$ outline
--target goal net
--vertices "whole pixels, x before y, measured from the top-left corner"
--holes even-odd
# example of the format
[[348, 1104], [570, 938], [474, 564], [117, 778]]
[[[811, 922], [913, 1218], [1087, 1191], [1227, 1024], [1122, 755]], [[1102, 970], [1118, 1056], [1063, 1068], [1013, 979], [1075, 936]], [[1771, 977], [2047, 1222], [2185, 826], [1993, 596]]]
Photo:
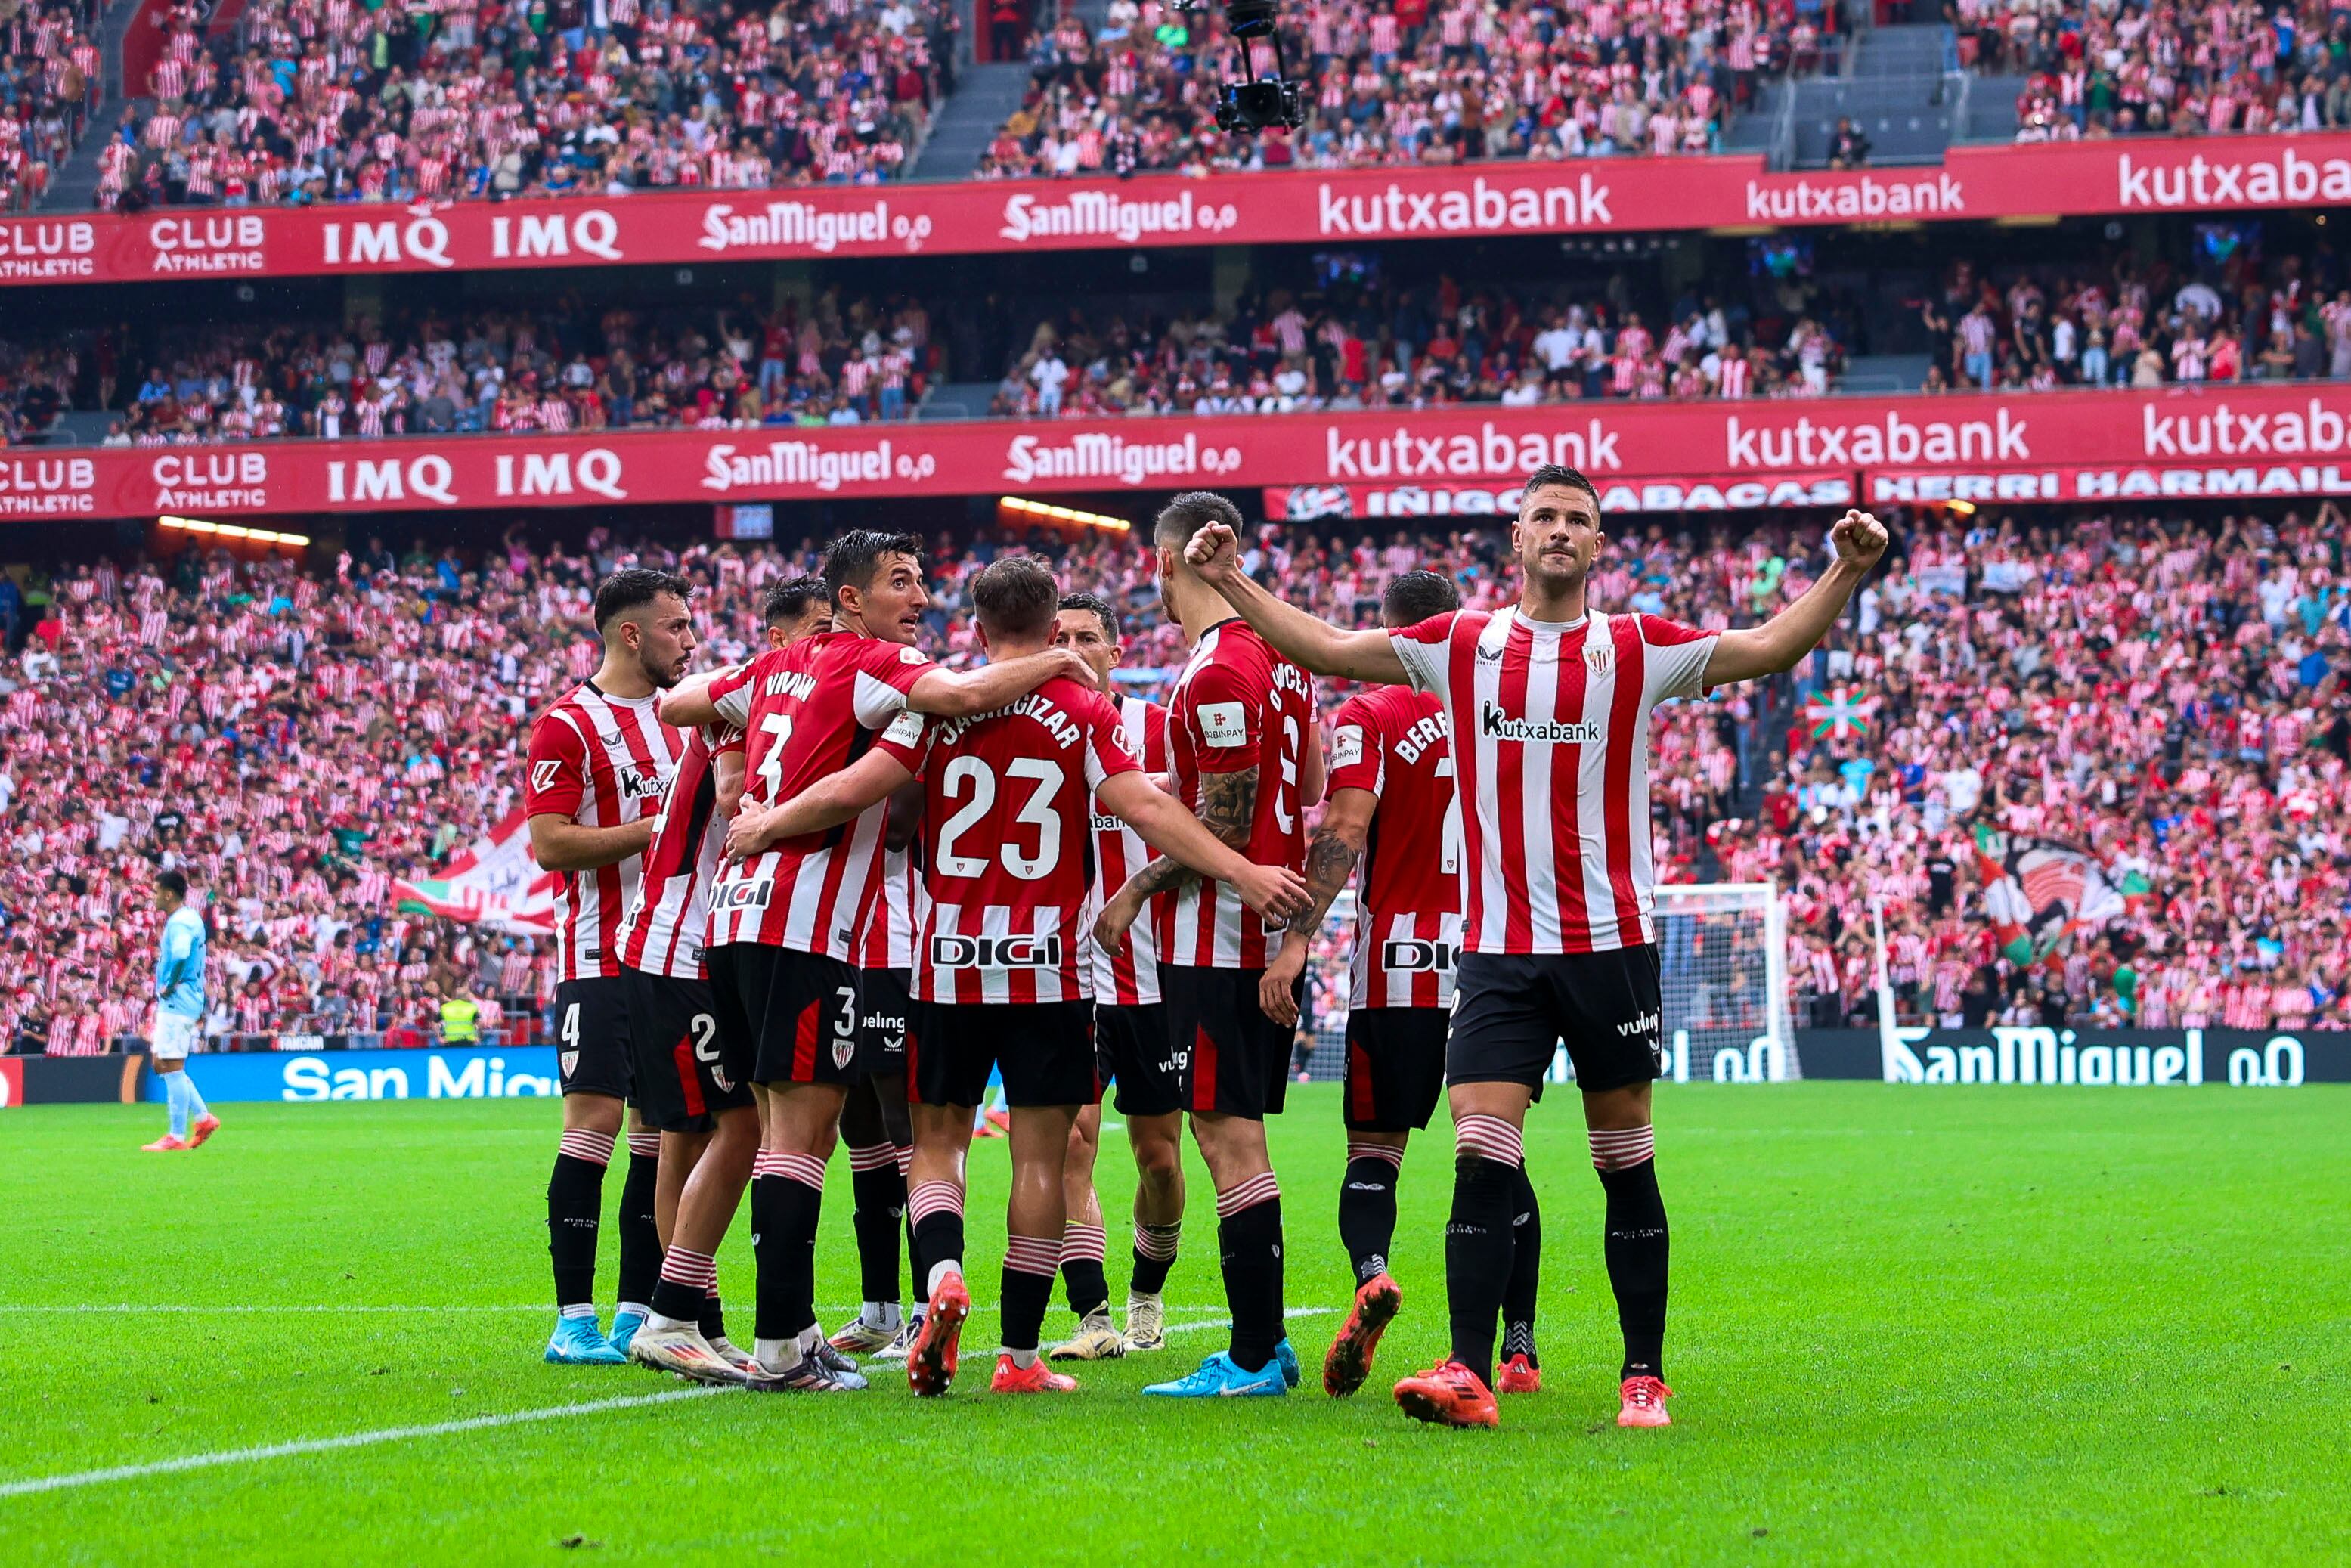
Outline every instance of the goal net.
[[[1772, 883], [1661, 884], [1655, 889], [1655, 915], [1661, 959], [1662, 1027], [1669, 1076], [1677, 1081], [1776, 1081], [1802, 1076], [1792, 1025], [1783, 904]], [[1335, 900], [1319, 950], [1329, 956], [1320, 965], [1316, 1027], [1306, 1070], [1317, 1080], [1342, 1078], [1344, 1074], [1348, 941], [1353, 937], [1353, 890]], [[1553, 1063], [1552, 1081], [1566, 1082], [1571, 1074], [1563, 1048]]]

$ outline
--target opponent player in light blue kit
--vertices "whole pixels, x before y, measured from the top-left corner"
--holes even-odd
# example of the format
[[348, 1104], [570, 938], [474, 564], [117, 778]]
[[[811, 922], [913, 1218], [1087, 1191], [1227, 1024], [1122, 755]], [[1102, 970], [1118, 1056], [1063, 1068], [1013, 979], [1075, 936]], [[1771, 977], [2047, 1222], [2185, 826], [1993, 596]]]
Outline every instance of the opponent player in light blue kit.
[[169, 1110], [169, 1131], [162, 1139], [142, 1147], [149, 1153], [192, 1149], [204, 1144], [222, 1124], [206, 1106], [185, 1069], [185, 1061], [200, 1036], [204, 1006], [206, 934], [203, 916], [186, 904], [187, 884], [183, 873], [164, 869], [156, 878], [158, 904], [168, 914], [160, 938], [156, 977], [157, 1015], [151, 1052], [153, 1067], [163, 1082]]

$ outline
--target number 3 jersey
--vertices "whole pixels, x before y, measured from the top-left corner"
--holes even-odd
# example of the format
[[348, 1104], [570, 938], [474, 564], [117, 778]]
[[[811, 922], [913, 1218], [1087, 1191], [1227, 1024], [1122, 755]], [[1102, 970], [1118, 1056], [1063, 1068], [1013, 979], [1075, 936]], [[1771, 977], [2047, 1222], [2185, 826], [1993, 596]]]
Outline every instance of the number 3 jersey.
[[1099, 693], [1062, 676], [1001, 709], [971, 719], [934, 722], [924, 764], [924, 897], [918, 903], [911, 992], [917, 1000], [953, 1004], [1032, 1004], [1090, 999], [1093, 992], [1084, 946], [1092, 883], [1092, 795], [1109, 778], [1140, 769], [1122, 741], [1119, 708]]
[[[1301, 759], [1316, 721], [1311, 680], [1299, 666], [1280, 655], [1252, 628], [1236, 618], [1208, 628], [1172, 689], [1167, 724], [1172, 777], [1179, 800], [1199, 816], [1216, 788], [1213, 777], [1256, 769], [1255, 810], [1243, 855], [1256, 864], [1296, 870], [1302, 862], [1306, 832], [1301, 790]], [[1158, 914], [1161, 963], [1195, 967], [1263, 969], [1280, 946], [1282, 926], [1249, 911], [1235, 890], [1221, 882], [1200, 880], [1185, 884]]]
[[1349, 698], [1335, 714], [1327, 794], [1357, 788], [1378, 797], [1362, 859], [1357, 901], [1357, 934], [1351, 967], [1351, 1008], [1449, 1007], [1453, 1001], [1456, 957], [1461, 939], [1458, 823], [1447, 723], [1440, 699], [1398, 685], [1370, 689]]
[[[872, 747], [885, 747], [913, 769], [920, 764], [923, 719], [905, 708], [906, 696], [933, 662], [912, 647], [848, 632], [829, 632], [802, 638], [714, 680], [709, 695], [724, 718], [746, 730], [745, 810], [770, 807], [846, 768]], [[886, 800], [831, 831], [781, 841], [746, 861], [723, 862], [711, 896], [709, 946], [752, 942], [850, 961], [879, 882]]]

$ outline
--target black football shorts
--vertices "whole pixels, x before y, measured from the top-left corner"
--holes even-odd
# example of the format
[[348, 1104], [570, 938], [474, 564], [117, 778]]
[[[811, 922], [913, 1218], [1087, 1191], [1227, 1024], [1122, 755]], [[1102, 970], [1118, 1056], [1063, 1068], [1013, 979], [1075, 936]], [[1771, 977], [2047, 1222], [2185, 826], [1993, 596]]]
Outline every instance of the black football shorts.
[[848, 964], [824, 956], [752, 943], [733, 943], [709, 948], [705, 956], [719, 1026], [722, 1061], [728, 1078], [761, 1084], [825, 1083], [844, 1085], [853, 1081], [862, 1013], [859, 972]]
[[555, 995], [555, 1023], [561, 1092], [598, 1094], [627, 1100], [632, 1088], [627, 987], [622, 976], [571, 979], [559, 983]]
[[1445, 1008], [1354, 1008], [1347, 1016], [1344, 1124], [1349, 1131], [1402, 1132], [1426, 1127], [1444, 1087], [1449, 1014]]
[[1095, 1014], [1095, 1044], [1098, 1082], [1115, 1084], [1114, 1107], [1125, 1116], [1155, 1116], [1177, 1113], [1185, 1104], [1186, 1076], [1170, 1041], [1164, 1003], [1122, 1006], [1096, 1004]]
[[633, 1058], [635, 1098], [643, 1120], [656, 1130], [679, 1133], [707, 1132], [715, 1125], [715, 1112], [753, 1103], [748, 1082], [726, 1071], [719, 1047], [715, 998], [707, 981], [625, 969], [622, 977], [626, 982]]
[[[1262, 969], [1228, 969], [1162, 964], [1162, 991], [1173, 1056], [1186, 1072], [1185, 1108], [1196, 1112], [1216, 1112], [1258, 1121], [1284, 1107], [1294, 1029], [1269, 1019], [1259, 1003]], [[1302, 999], [1304, 980], [1301, 974], [1294, 993]]]
[[1536, 956], [1463, 954], [1459, 960], [1447, 1064], [1450, 1082], [1510, 1082], [1528, 1085], [1540, 1097], [1545, 1074], [1563, 1042], [1582, 1092], [1597, 1092], [1654, 1080], [1667, 1070], [1663, 1045], [1659, 954], [1653, 944], [1596, 953]]
[[983, 1103], [992, 1068], [1001, 1070], [1007, 1103], [1013, 1107], [1084, 1105], [1099, 1098], [1092, 1002], [1084, 1001], [1019, 1004], [947, 1004], [916, 1000], [913, 1005], [904, 1046], [911, 1099], [926, 1105], [976, 1106]]

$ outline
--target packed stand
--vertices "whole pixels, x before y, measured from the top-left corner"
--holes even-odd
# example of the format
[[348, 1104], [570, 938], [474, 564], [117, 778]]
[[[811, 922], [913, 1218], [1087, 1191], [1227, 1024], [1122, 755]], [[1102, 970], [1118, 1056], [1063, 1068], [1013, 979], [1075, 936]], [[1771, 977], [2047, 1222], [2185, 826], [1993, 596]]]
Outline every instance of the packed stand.
[[446, 432], [517, 434], [634, 428], [736, 428], [843, 424], [908, 417], [936, 371], [930, 316], [919, 303], [842, 297], [835, 290], [765, 314], [744, 303], [720, 310], [588, 308], [559, 301], [545, 310], [488, 310], [454, 319], [434, 312], [388, 324], [363, 317], [347, 327], [167, 328], [143, 338], [118, 329], [94, 334], [66, 374], [74, 406], [119, 411], [108, 444], [150, 445], [300, 436], [346, 440]]
[[1956, 386], [2039, 391], [2066, 386], [2156, 388], [2168, 384], [2351, 378], [2351, 276], [2330, 248], [2266, 265], [2246, 246], [2221, 263], [2184, 274], [2161, 261], [2122, 260], [2083, 267], [1982, 269], [1970, 260], [1954, 262], [1918, 308], [1932, 359], [1927, 391]]
[[1828, 689], [1800, 706], [1776, 751], [1758, 815], [1710, 830], [1727, 879], [1776, 881], [1789, 894], [1794, 1013], [1801, 1025], [1875, 1024], [1871, 904], [1884, 901], [1891, 978], [1904, 1020], [1955, 1026], [2351, 1029], [2351, 584], [2345, 516], [2331, 502], [2311, 514], [2200, 525], [2105, 516], [2051, 528], [1986, 518], [1925, 528], [1862, 598], [1856, 640], [1832, 658]]
[[[1871, 1017], [1870, 901], [1886, 901], [1895, 984], [1911, 1018], [2247, 1027], [2351, 1025], [2345, 964], [2351, 952], [2351, 593], [2346, 519], [2331, 506], [2310, 518], [2201, 527], [2105, 517], [2055, 532], [2000, 523], [1923, 529], [1901, 547], [1834, 647], [1787, 680], [1660, 709], [1652, 740], [1652, 814], [1663, 881], [1777, 881], [1788, 897], [1797, 1019], [1817, 1026]], [[517, 533], [482, 558], [370, 545], [318, 573], [193, 553], [0, 581], [0, 615], [12, 652], [0, 682], [0, 814], [13, 852], [0, 869], [0, 943], [11, 958], [0, 1026], [22, 1048], [88, 1052], [144, 1031], [142, 971], [154, 937], [153, 869], [185, 868], [214, 925], [214, 1035], [258, 1045], [283, 1032], [430, 1040], [439, 999], [460, 983], [495, 1005], [485, 1022], [496, 1039], [543, 1037], [549, 946], [401, 910], [394, 882], [429, 880], [518, 807], [528, 718], [599, 662], [584, 624], [599, 575], [635, 560], [686, 573], [712, 662], [745, 655], [758, 644], [748, 611], [768, 581], [816, 567], [819, 545], [625, 549], [600, 532], [580, 551], [534, 551]], [[1819, 526], [1695, 538], [1624, 518], [1593, 585], [1595, 603], [1719, 627], [1755, 623], [1803, 591], [1822, 558]], [[1397, 571], [1446, 561], [1471, 609], [1516, 601], [1499, 529], [1430, 534], [1265, 524], [1249, 539], [1246, 564], [1290, 600], [1342, 623], [1375, 624], [1382, 591]], [[924, 642], [951, 665], [981, 658], [965, 583], [1007, 549], [1048, 552], [1066, 587], [1100, 591], [1130, 614], [1124, 683], [1158, 692], [1184, 661], [1182, 633], [1161, 618], [1147, 554], [1131, 536], [1024, 537], [987, 532], [938, 548]], [[2074, 905], [2016, 908], [2017, 859], [2035, 850], [2078, 858]], [[1326, 1010], [1343, 994], [1343, 942], [1335, 931], [1316, 947]]]
[[950, 85], [957, 13], [946, 0], [790, 0], [719, 5], [705, 0], [559, 0], [524, 6], [503, 0], [392, 0], [369, 7], [337, 0], [248, 0], [226, 26], [211, 26], [190, 0], [158, 19], [168, 33], [150, 80], [151, 113], [126, 113], [104, 155], [100, 197], [104, 204], [381, 202], [610, 193], [676, 186], [743, 187], [879, 182], [898, 176]]
[[1716, 152], [1730, 113], [1752, 101], [1759, 79], [1813, 69], [1842, 43], [1836, 7], [1817, 0], [1683, 0], [1567, 6], [1542, 0], [1319, 0], [1283, 9], [1282, 57], [1304, 87], [1308, 120], [1298, 131], [1227, 136], [1212, 123], [1219, 82], [1239, 73], [1218, 6], [1179, 12], [1153, 0], [1113, 0], [1098, 33], [1068, 6], [1031, 40], [1032, 78], [1021, 105], [980, 159], [985, 178], [1296, 166], [1324, 167]]
[[1087, 418], [1118, 414], [1224, 414], [1485, 403], [1520, 407], [1592, 398], [1693, 399], [1815, 396], [1832, 391], [1845, 355], [1829, 321], [1851, 331], [1836, 301], [1807, 301], [1792, 308], [1690, 294], [1646, 313], [1627, 290], [1596, 299], [1558, 303], [1531, 291], [1464, 287], [1447, 277], [1433, 286], [1352, 296], [1270, 291], [1245, 298], [1231, 309], [1140, 316], [1070, 307], [1050, 313], [1012, 353], [989, 410], [1000, 416]]
[[1944, 14], [1955, 28], [1960, 66], [2027, 78], [2016, 101], [2019, 143], [2148, 134], [2208, 134], [2351, 129], [2351, 15], [2318, 0], [2257, 5], [2245, 0], [2192, 0], [2188, 4], [2081, 4], [2079, 0], [1949, 0]]
[[77, 145], [105, 94], [100, 56], [94, 36], [100, 6], [98, 0], [0, 0], [0, 214], [34, 206], [46, 193], [63, 162]]

